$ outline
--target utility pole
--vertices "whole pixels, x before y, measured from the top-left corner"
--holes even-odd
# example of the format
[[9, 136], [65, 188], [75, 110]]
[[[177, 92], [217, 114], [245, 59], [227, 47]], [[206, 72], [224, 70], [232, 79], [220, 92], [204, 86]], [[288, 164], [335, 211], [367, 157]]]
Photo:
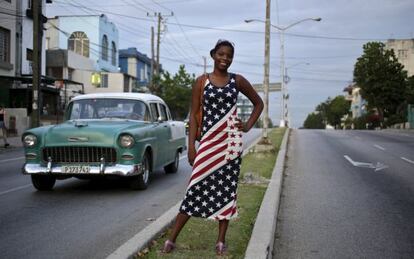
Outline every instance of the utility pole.
[[271, 1], [270, 0], [266, 0], [266, 10], [265, 33], [265, 47], [264, 74], [264, 79], [263, 83], [264, 95], [264, 105], [263, 124], [263, 128], [262, 141], [264, 144], [269, 142], [268, 137], [268, 119], [269, 121], [268, 115], [269, 93], [269, 74], [270, 52], [270, 5]]
[[38, 127], [40, 123], [40, 108], [39, 106], [41, 94], [41, 54], [42, 46], [43, 26], [41, 21], [42, 15], [42, 0], [32, 0], [33, 22], [33, 59], [32, 68], [33, 68], [32, 97], [33, 101], [32, 104], [31, 123], [31, 127]]
[[159, 62], [160, 52], [160, 48], [161, 30], [161, 23], [163, 20], [165, 16], [172, 16], [174, 15], [172, 11], [170, 15], [164, 15], [159, 12], [157, 13], [152, 14], [154, 15], [150, 15], [148, 12], [147, 15], [149, 17], [157, 17], [157, 34], [156, 55], [156, 61], [154, 66], [155, 66], [154, 70], [154, 74], [158, 76], [160, 75], [160, 66]]
[[153, 91], [154, 87], [154, 28], [155, 27], [151, 26], [151, 71], [150, 78], [151, 76], [150, 85], [150, 90]]

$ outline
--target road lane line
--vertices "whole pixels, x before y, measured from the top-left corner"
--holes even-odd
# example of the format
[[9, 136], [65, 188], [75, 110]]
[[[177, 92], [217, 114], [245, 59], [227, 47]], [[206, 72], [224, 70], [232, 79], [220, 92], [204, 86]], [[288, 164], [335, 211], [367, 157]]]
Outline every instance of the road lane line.
[[12, 161], [20, 160], [26, 158], [24, 157], [19, 157], [15, 158], [2, 160], [0, 160], [0, 164], [1, 163]]
[[385, 151], [385, 148], [381, 146], [377, 145], [375, 145], [373, 146], [381, 150]]
[[6, 194], [14, 191], [20, 190], [26, 188], [30, 186], [32, 186], [32, 184], [28, 184], [23, 186], [13, 188], [6, 191], [0, 192], [0, 195]]
[[409, 163], [414, 164], [414, 161], [411, 160], [404, 157], [401, 157], [401, 159]]

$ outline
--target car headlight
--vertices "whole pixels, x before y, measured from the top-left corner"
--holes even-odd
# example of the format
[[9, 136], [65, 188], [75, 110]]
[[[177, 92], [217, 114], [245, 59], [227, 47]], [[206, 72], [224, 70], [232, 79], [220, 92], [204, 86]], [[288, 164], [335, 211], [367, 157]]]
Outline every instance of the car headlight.
[[135, 142], [133, 137], [130, 135], [123, 135], [120, 137], [120, 141], [119, 141], [121, 146], [125, 148], [129, 148], [133, 146]]
[[37, 141], [37, 137], [35, 135], [29, 134], [25, 136], [24, 135], [23, 142], [26, 147], [32, 147], [36, 145]]

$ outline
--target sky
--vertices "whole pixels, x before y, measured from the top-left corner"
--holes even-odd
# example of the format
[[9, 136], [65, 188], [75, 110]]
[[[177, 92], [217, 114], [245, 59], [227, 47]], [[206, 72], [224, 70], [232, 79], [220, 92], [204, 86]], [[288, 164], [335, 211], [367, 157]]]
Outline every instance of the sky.
[[[317, 105], [328, 98], [344, 94], [343, 89], [353, 81], [353, 69], [357, 59], [362, 55], [362, 46], [369, 41], [380, 41], [384, 42], [388, 39], [414, 39], [414, 0], [271, 0], [271, 24], [280, 27], [285, 27], [303, 19], [321, 17], [321, 22], [309, 21], [302, 22], [285, 30], [285, 62], [290, 80], [288, 84], [290, 127], [301, 127], [307, 115], [313, 111]], [[157, 28], [157, 19], [152, 16], [158, 11], [164, 16], [162, 29], [160, 51], [160, 62], [165, 70], [175, 74], [183, 63], [188, 73], [203, 74], [203, 56], [207, 58], [207, 72], [211, 72], [213, 63], [208, 51], [213, 48], [218, 39], [227, 39], [235, 44], [235, 56], [230, 71], [241, 74], [253, 84], [263, 82], [264, 66], [264, 23], [259, 22], [245, 23], [245, 19], [265, 20], [266, 0], [123, 0], [113, 1], [91, 0], [54, 0], [52, 4], [47, 5], [46, 16], [51, 17], [58, 15], [69, 15], [106, 14], [119, 30], [119, 49], [135, 47], [141, 52], [151, 57], [151, 27]], [[270, 82], [280, 82], [280, 41], [278, 29], [272, 28], [270, 43]], [[269, 98], [269, 115], [273, 123], [279, 126], [281, 99], [279, 92], [271, 92]]]

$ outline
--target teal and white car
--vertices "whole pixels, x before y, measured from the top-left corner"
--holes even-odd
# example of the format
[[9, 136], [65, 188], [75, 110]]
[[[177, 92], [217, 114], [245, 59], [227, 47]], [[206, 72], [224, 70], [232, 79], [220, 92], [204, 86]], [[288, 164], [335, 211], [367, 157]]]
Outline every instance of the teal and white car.
[[102, 94], [89, 94], [78, 96], [72, 99], [68, 105], [63, 123], [59, 124], [29, 129], [22, 136], [25, 153], [25, 163], [23, 169], [23, 173], [31, 176], [33, 186], [39, 190], [48, 190], [52, 189], [56, 181], [73, 177], [83, 179], [112, 176], [127, 178], [132, 189], [147, 189], [152, 170], [163, 166], [166, 173], [176, 173], [179, 165], [179, 154], [186, 149], [186, 142], [185, 127], [183, 122], [173, 120], [166, 104], [161, 98], [150, 94], [134, 93], [106, 93]]

